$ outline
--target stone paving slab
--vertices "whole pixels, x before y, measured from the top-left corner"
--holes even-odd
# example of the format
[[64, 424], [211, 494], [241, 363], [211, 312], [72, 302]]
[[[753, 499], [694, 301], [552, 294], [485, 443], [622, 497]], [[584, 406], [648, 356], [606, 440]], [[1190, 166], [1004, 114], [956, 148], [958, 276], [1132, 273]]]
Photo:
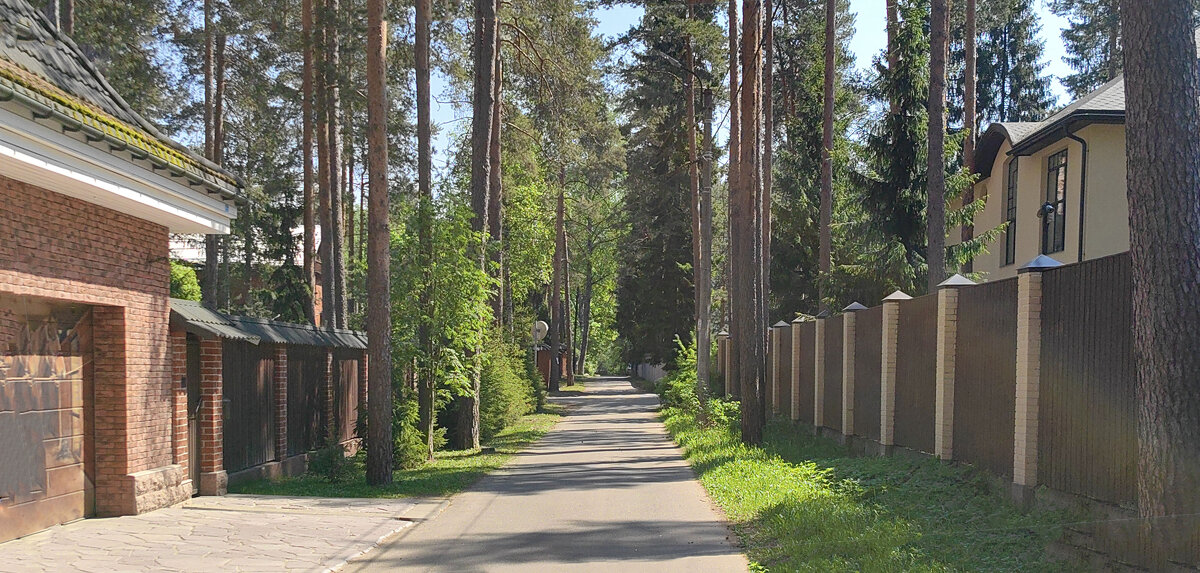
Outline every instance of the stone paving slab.
[[67, 570], [103, 573], [150, 571], [175, 571], [306, 572], [335, 570], [414, 523], [429, 511], [430, 503], [412, 499], [357, 499], [230, 495], [221, 497], [200, 497], [176, 506], [137, 516], [87, 519], [49, 529], [29, 536], [0, 544], [0, 571], [17, 573]]

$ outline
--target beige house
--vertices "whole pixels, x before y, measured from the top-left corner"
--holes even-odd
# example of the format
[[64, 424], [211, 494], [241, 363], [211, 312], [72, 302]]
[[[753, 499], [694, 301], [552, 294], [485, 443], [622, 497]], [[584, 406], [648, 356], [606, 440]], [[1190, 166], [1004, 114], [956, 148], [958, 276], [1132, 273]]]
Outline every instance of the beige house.
[[1066, 264], [1123, 252], [1129, 249], [1128, 209], [1126, 195], [1125, 111], [1124, 77], [1117, 78], [1041, 122], [993, 123], [981, 134], [976, 153], [976, 197], [986, 197], [986, 208], [976, 219], [976, 230], [991, 229], [1008, 222], [1010, 227], [974, 263], [974, 270], [993, 280], [1015, 276], [1018, 267], [1044, 253]]

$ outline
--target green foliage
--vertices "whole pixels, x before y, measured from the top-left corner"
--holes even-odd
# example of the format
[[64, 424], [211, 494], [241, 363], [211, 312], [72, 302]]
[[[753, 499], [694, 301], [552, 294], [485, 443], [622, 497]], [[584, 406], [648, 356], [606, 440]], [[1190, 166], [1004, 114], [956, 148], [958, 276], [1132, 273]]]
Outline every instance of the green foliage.
[[[426, 464], [429, 460], [423, 433], [419, 430], [419, 410], [416, 396], [407, 390], [400, 393], [400, 398], [396, 402], [393, 409], [393, 433], [394, 445], [393, 454], [396, 468], [407, 469], [416, 468]], [[444, 447], [447, 441], [445, 436], [446, 428], [435, 428], [434, 437], [434, 450], [439, 450]]]
[[528, 370], [525, 365], [525, 354], [520, 347], [493, 339], [489, 343], [486, 349], [486, 359], [481, 376], [480, 417], [480, 431], [482, 440], [489, 440], [505, 428], [519, 421], [521, 417], [534, 411], [537, 405], [533, 390], [534, 385], [527, 377]]
[[306, 309], [312, 295], [303, 276], [303, 269], [297, 265], [285, 264], [278, 267], [272, 272], [268, 280], [269, 288], [257, 290], [257, 294], [261, 305], [270, 315], [278, 320], [297, 323], [304, 323], [308, 321]]
[[[977, 5], [977, 130], [990, 122], [1040, 121], [1045, 118], [1055, 101], [1051, 85], [1052, 77], [1045, 72], [1047, 65], [1043, 60], [1045, 43], [1039, 38], [1041, 23], [1034, 0], [994, 0]], [[961, 124], [963, 111], [965, 54], [962, 40], [964, 14], [956, 12], [953, 26], [948, 81], [948, 108], [951, 124]], [[955, 3], [953, 7], [961, 12], [964, 3]]]
[[341, 483], [350, 476], [350, 468], [345, 455], [345, 448], [340, 442], [336, 433], [336, 426], [330, 425], [329, 435], [327, 436], [325, 445], [315, 451], [309, 456], [308, 467], [308, 473], [318, 477], [331, 484]]
[[348, 461], [348, 477], [339, 483], [330, 483], [317, 475], [308, 475], [250, 482], [230, 486], [230, 493], [266, 495], [372, 498], [394, 498], [420, 496], [448, 496], [464, 490], [483, 476], [503, 466], [513, 454], [523, 449], [541, 437], [553, 427], [559, 416], [555, 414], [541, 413], [523, 417], [519, 423], [504, 430], [486, 444], [495, 448], [495, 453], [481, 453], [477, 451], [439, 451], [433, 460], [414, 467], [397, 467], [390, 485], [379, 487], [367, 485], [365, 478], [365, 452], [361, 451]]
[[1059, 535], [1063, 514], [1036, 510], [1026, 514], [1008, 502], [1001, 481], [988, 479], [981, 471], [934, 460], [916, 460], [900, 457], [851, 457], [850, 450], [784, 422], [773, 422], [766, 429], [762, 448], [741, 444], [736, 423], [702, 425], [694, 412], [668, 407], [663, 414], [668, 429], [679, 444], [713, 501], [724, 510], [745, 547], [755, 570], [796, 571], [1061, 571], [1064, 564], [1047, 561], [1044, 548]]
[[191, 266], [172, 260], [170, 264], [170, 296], [174, 298], [193, 301], [200, 301], [202, 296], [201, 288], [199, 284], [195, 270]]
[[1048, 3], [1051, 10], [1057, 15], [1068, 19], [1069, 25], [1061, 32], [1067, 54], [1064, 58], [1074, 71], [1062, 80], [1073, 99], [1078, 99], [1110, 80], [1123, 70], [1123, 61], [1120, 19], [1120, 0], [1052, 0]]

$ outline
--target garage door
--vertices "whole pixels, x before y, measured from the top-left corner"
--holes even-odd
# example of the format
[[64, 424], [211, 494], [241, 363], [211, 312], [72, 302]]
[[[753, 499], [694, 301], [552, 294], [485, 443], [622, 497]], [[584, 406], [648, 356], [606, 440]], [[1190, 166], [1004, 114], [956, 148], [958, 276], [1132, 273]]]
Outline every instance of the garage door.
[[20, 305], [0, 306], [0, 542], [35, 532], [50, 526], [83, 517], [90, 513], [92, 492], [85, 452], [91, 449], [84, 436], [90, 435], [85, 396], [90, 397], [91, 343], [90, 314], [80, 307], [41, 304], [23, 300]]

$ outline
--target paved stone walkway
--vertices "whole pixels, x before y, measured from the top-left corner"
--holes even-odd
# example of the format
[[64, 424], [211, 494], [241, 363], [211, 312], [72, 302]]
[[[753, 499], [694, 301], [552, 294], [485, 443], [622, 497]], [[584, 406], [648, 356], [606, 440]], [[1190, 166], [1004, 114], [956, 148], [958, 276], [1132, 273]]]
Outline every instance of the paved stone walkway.
[[87, 519], [56, 527], [23, 538], [0, 544], [0, 571], [11, 572], [73, 571], [103, 573], [148, 571], [236, 571], [255, 572], [328, 571], [337, 568], [410, 525], [440, 505], [441, 501], [306, 498], [231, 495], [223, 497], [197, 497], [181, 505], [141, 515], [99, 519]]

